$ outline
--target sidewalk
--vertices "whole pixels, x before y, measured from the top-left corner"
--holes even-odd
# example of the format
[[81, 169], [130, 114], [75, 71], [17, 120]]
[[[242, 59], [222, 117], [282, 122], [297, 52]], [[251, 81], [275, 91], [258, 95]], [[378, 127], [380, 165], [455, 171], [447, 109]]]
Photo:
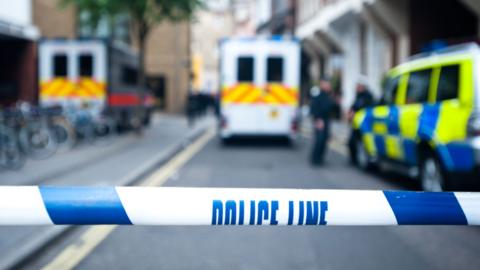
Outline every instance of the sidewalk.
[[[41, 161], [31, 161], [21, 170], [13, 172], [0, 172], [0, 185], [7, 185], [128, 185], [133, 184], [151, 171], [165, 162], [210, 127], [214, 126], [214, 117], [206, 117], [198, 121], [193, 128], [189, 128], [184, 117], [172, 115], [160, 115], [155, 118], [151, 125], [140, 138], [132, 133], [119, 136], [112, 145], [104, 147], [87, 145], [62, 154], [58, 154], [49, 159]], [[5, 269], [14, 266], [66, 231], [70, 226], [6, 226], [0, 228], [0, 269]]]
[[[132, 132], [119, 135], [115, 138], [107, 145], [83, 144], [76, 147], [64, 153], [57, 153], [45, 160], [34, 160], [28, 159], [24, 167], [17, 171], [10, 171], [6, 170], [0, 171], [0, 185], [38, 185], [51, 183], [53, 180], [71, 176], [73, 172], [82, 168], [89, 168], [114, 157], [125, 156], [128, 151], [130, 157], [133, 151], [143, 157], [148, 157], [148, 154], [152, 154], [170, 144], [175, 142], [176, 139], [182, 139], [177, 134], [189, 135], [185, 133], [196, 130], [204, 125], [206, 119], [200, 122], [192, 130], [188, 127], [185, 119], [180, 116], [161, 114], [156, 114], [152, 120], [152, 126], [146, 129], [144, 134], [141, 138]], [[151, 147], [153, 143], [154, 148]]]

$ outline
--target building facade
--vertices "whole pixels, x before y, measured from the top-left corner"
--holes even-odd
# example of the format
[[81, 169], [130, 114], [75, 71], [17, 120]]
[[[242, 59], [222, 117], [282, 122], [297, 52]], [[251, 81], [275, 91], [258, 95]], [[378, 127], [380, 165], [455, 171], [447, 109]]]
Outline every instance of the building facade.
[[209, 1], [207, 8], [196, 13], [196, 18], [191, 25], [192, 32], [191, 39], [192, 77], [192, 90], [210, 94], [214, 94], [218, 92], [220, 86], [219, 71], [219, 44], [222, 39], [229, 37], [234, 33], [234, 19], [230, 1], [226, 0]]
[[263, 16], [259, 16], [260, 20], [258, 21], [257, 34], [283, 35], [294, 35], [295, 28], [296, 22], [296, 14], [297, 0], [284, 0], [280, 1], [266, 0], [257, 0], [257, 4], [259, 1], [263, 6], [259, 10], [264, 10], [268, 8], [269, 12], [262, 12]]
[[61, 8], [59, 6], [59, 1], [55, 0], [33, 0], [33, 20], [40, 30], [42, 37], [49, 38], [73, 38], [77, 36], [77, 25], [76, 20], [77, 18], [75, 9], [71, 7]]
[[0, 63], [4, 63], [0, 67], [0, 107], [13, 105], [20, 100], [26, 101], [34, 103], [37, 97], [35, 89], [36, 87], [36, 77], [35, 66], [36, 48], [35, 43], [39, 36], [37, 27], [34, 24], [32, 18], [32, 2], [29, 0], [22, 0], [14, 1], [0, 0]]
[[153, 29], [149, 36], [146, 48], [145, 67], [147, 75], [147, 83], [157, 100], [157, 105], [168, 113], [180, 113], [184, 112], [187, 96], [190, 86], [190, 22], [174, 23], [165, 22]]
[[407, 60], [411, 55], [431, 50], [438, 47], [464, 42], [477, 40], [479, 36], [479, 30], [480, 2], [473, 0], [441, 0], [432, 2], [427, 0], [305, 0], [297, 2], [297, 26], [295, 30], [296, 35], [301, 39], [304, 51], [308, 56], [309, 62], [308, 73], [313, 84], [322, 75], [340, 74], [342, 89], [342, 106], [344, 110], [348, 109], [355, 97], [355, 84], [360, 77], [366, 77], [370, 88], [376, 97], [380, 97], [382, 93], [382, 82], [386, 72], [392, 67]]

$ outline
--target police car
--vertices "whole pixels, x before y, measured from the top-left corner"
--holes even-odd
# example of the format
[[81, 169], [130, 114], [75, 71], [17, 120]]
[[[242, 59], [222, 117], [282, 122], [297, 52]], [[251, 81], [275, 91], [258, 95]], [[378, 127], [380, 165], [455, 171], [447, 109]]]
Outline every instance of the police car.
[[480, 181], [480, 47], [475, 44], [465, 44], [447, 48], [427, 55], [419, 55], [408, 62], [393, 69], [388, 73], [384, 89], [384, 95], [380, 105], [362, 110], [355, 114], [352, 125], [354, 131], [355, 145], [352, 157], [359, 167], [366, 169], [377, 164], [403, 169], [411, 175], [418, 177], [424, 190], [429, 191], [438, 191], [471, 187], [472, 182], [477, 188]]

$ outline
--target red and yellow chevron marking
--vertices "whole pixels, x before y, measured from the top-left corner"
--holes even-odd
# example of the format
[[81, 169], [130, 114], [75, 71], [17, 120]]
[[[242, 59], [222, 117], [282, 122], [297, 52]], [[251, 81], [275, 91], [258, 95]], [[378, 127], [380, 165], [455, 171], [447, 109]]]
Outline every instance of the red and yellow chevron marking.
[[269, 84], [264, 88], [259, 87], [249, 83], [241, 83], [228, 87], [224, 87], [221, 94], [221, 100], [223, 104], [266, 104], [289, 105], [294, 105], [298, 104], [298, 92], [296, 88], [290, 88], [284, 85], [276, 83]]
[[77, 82], [72, 81], [67, 79], [63, 77], [58, 77], [52, 80], [40, 83], [40, 96], [41, 100], [56, 99], [60, 98], [69, 99], [81, 98], [84, 99], [106, 99], [106, 85], [102, 82], [98, 82], [91, 78], [82, 78]]

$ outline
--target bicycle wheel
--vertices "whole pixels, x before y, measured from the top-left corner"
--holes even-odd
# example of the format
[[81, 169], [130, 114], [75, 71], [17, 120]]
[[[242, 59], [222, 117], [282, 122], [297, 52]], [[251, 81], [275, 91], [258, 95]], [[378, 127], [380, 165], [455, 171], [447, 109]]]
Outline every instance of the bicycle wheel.
[[64, 152], [72, 149], [76, 142], [76, 133], [72, 126], [63, 118], [57, 118], [50, 123], [49, 128], [54, 135], [55, 141], [58, 146], [58, 150], [56, 151]]
[[24, 166], [25, 162], [25, 157], [20, 149], [16, 138], [15, 133], [12, 129], [5, 127], [0, 127], [0, 167], [7, 169], [14, 170], [20, 169]]
[[115, 136], [116, 132], [115, 123], [111, 118], [107, 117], [103, 117], [99, 119], [98, 119], [93, 123], [95, 140], [94, 141], [95, 144], [105, 145], [111, 143], [113, 137]]
[[48, 127], [44, 124], [40, 122], [33, 122], [28, 124], [20, 130], [19, 136], [21, 148], [30, 158], [37, 159], [44, 159], [49, 157], [55, 153], [59, 145], [55, 141], [55, 136]]

